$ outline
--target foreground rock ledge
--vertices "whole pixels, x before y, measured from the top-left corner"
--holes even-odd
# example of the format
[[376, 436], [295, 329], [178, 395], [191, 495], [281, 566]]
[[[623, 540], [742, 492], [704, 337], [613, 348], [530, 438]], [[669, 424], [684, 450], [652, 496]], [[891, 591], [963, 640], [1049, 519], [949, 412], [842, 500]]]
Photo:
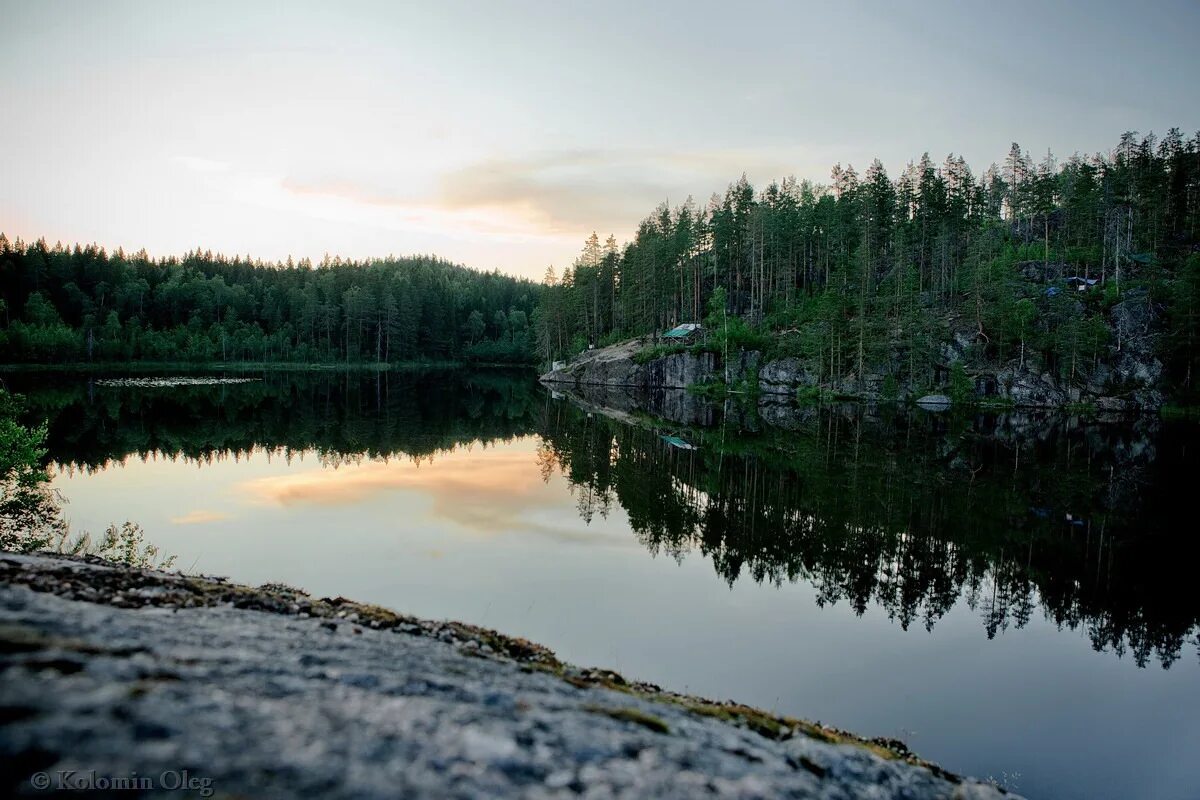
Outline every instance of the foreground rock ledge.
[[843, 732], [733, 704], [720, 704], [627, 682], [616, 673], [565, 666], [543, 647], [467, 625], [423, 621], [340, 598], [315, 599], [287, 586], [242, 587], [217, 579], [120, 568], [93, 560], [0, 553], [0, 794], [38, 796], [29, 779], [33, 773], [78, 770], [77, 775], [158, 777], [166, 770], [208, 780], [217, 797], [590, 797], [997, 798], [1010, 795], [987, 784], [959, 778], [914, 757], [899, 742], [862, 740]]

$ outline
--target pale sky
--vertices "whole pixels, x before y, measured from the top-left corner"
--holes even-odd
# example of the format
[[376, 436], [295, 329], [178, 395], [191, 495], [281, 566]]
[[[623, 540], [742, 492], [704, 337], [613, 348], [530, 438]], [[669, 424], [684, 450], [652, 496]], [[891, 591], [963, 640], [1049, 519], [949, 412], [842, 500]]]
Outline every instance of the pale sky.
[[270, 258], [434, 253], [469, 265], [531, 276], [570, 264], [591, 230], [625, 240], [660, 201], [705, 200], [744, 172], [758, 185], [789, 175], [826, 182], [833, 162], [852, 163], [861, 171], [878, 155], [893, 175], [926, 150], [939, 162], [951, 151], [962, 153], [977, 172], [1002, 159], [1014, 139], [1035, 154], [1107, 151], [1124, 130], [1200, 129], [1200, 2], [1101, 3], [983, 2], [546, 2], [45, 2], [0, 0], [0, 230], [21, 238], [90, 242], [165, 255], [198, 248]]

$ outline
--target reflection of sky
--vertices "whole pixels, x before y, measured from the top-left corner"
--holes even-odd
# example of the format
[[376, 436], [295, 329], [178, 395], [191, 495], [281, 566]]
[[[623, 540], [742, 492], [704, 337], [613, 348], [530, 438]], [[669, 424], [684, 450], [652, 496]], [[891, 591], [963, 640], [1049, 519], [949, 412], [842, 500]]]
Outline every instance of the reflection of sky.
[[535, 436], [505, 444], [460, 448], [418, 464], [402, 458], [325, 466], [314, 453], [290, 459], [261, 452], [202, 465], [181, 460], [132, 458], [100, 472], [58, 476], [73, 525], [94, 530], [130, 517], [185, 570], [227, 575], [241, 582], [283, 581], [322, 596], [344, 595], [428, 617], [466, 620], [545, 643], [570, 662], [611, 667], [637, 678], [717, 698], [731, 697], [874, 735], [897, 736], [945, 766], [982, 776], [1021, 773], [1015, 786], [1031, 797], [1121, 797], [1189, 798], [1200, 777], [1193, 755], [1200, 750], [1200, 691], [1193, 651], [1171, 669], [1136, 669], [1131, 660], [1093, 651], [1082, 632], [1059, 631], [1037, 613], [1026, 630], [1007, 630], [988, 642], [979, 614], [959, 603], [932, 631], [902, 630], [874, 605], [859, 619], [846, 604], [818, 609], [810, 585], [759, 586], [744, 578], [728, 589], [704, 557], [653, 558], [637, 545], [619, 505], [586, 525], [578, 514], [578, 496], [560, 475], [541, 481]]
[[561, 487], [548, 485], [533, 466], [534, 452], [529, 439], [522, 442], [485, 449], [477, 447], [438, 455], [431, 463], [405, 460], [375, 460], [341, 466], [333, 470], [318, 466], [242, 481], [235, 486], [236, 501], [303, 511], [308, 507], [348, 507], [377, 502], [418, 503], [428, 506], [428, 517], [458, 531], [485, 534], [518, 531], [571, 541], [606, 541], [610, 544], [635, 544], [632, 539], [599, 536], [597, 531], [581, 529], [577, 519], [546, 519], [547, 512], [560, 506]]

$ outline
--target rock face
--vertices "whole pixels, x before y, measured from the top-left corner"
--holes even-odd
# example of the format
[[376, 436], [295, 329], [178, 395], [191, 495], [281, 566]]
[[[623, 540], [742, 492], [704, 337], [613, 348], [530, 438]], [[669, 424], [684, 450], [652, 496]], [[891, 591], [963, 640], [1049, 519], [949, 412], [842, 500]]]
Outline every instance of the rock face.
[[1156, 315], [1149, 296], [1143, 289], [1126, 293], [1125, 299], [1113, 306], [1110, 313], [1115, 331], [1117, 353], [1110, 373], [1105, 373], [1104, 389], [1114, 390], [1102, 405], [1109, 410], [1120, 408], [1156, 408], [1162, 405], [1163, 397], [1158, 387], [1163, 374], [1163, 365], [1156, 355], [1154, 327]]
[[142, 796], [169, 796], [182, 778], [197, 796], [364, 798], [654, 797], [941, 798], [996, 800], [1004, 795], [989, 785], [959, 779], [908, 755], [893, 743], [854, 743], [831, 729], [783, 725], [772, 738], [715, 717], [716, 709], [736, 720], [744, 707], [710, 704], [697, 714], [697, 701], [625, 681], [613, 673], [564, 666], [543, 648], [452, 623], [426, 623], [342, 600], [315, 600], [287, 587], [247, 587], [51, 558], [0, 554], [0, 709], [0, 785], [8, 796], [38, 796], [35, 774], [44, 771], [49, 786], [92, 797], [103, 780], [141, 778]]
[[644, 364], [635, 363], [635, 356], [647, 344], [642, 340], [631, 340], [617, 345], [583, 353], [565, 365], [542, 376], [544, 382], [578, 387], [585, 386], [601, 386], [645, 389], [652, 388], [686, 388], [690, 385], [707, 381], [715, 374], [715, 357], [709, 353], [696, 354], [690, 353], [671, 354]]
[[[1055, 375], [1068, 369], [1050, 370], [1034, 352], [1027, 352], [1024, 359], [1012, 359], [1006, 364], [973, 369], [977, 396], [994, 396], [1020, 408], [1059, 408], [1074, 403], [1091, 404], [1101, 411], [1118, 412], [1154, 411], [1161, 407], [1164, 399], [1160, 388], [1164, 366], [1156, 356], [1158, 314], [1145, 290], [1132, 290], [1108, 311], [1107, 319], [1109, 340], [1098, 362], [1086, 358], [1073, 365], [1069, 380]], [[942, 347], [942, 362], [948, 366], [955, 362], [972, 363], [971, 350], [975, 344], [974, 336], [959, 330]]]
[[[1109, 342], [1099, 360], [1084, 359], [1067, 367], [1043, 364], [1040, 356], [1032, 351], [999, 365], [974, 366], [967, 370], [979, 399], [993, 398], [1020, 408], [1060, 408], [1074, 403], [1090, 404], [1105, 412], [1157, 411], [1164, 399], [1160, 388], [1164, 367], [1156, 355], [1158, 314], [1147, 292], [1134, 289], [1108, 311]], [[541, 377], [544, 381], [577, 387], [592, 386], [626, 387], [644, 391], [677, 388], [714, 381], [726, 381], [731, 385], [754, 381], [760, 394], [794, 397], [798, 390], [819, 386], [837, 395], [875, 401], [883, 396], [887, 373], [893, 376], [890, 398], [910, 399], [937, 387], [905, 385], [898, 363], [867, 369], [864, 375], [846, 375], [839, 380], [820, 384], [801, 359], [788, 357], [763, 362], [760, 353], [739, 351], [728, 354], [728, 365], [712, 352], [672, 353], [639, 365], [634, 358], [649, 342], [634, 340], [582, 354], [566, 365]], [[954, 329], [941, 345], [938, 357], [943, 383], [955, 363], [978, 365], [979, 333], [973, 329]], [[1070, 379], [1059, 377], [1069, 371]]]
[[685, 352], [668, 354], [641, 364], [636, 363], [634, 356], [648, 344], [642, 340], [632, 340], [617, 345], [583, 353], [562, 367], [540, 376], [542, 381], [552, 384], [564, 384], [575, 387], [594, 386], [623, 387], [643, 390], [662, 389], [681, 389], [715, 380], [726, 380], [726, 373], [731, 384], [751, 378], [758, 367], [760, 353], [739, 351], [730, 355], [728, 372], [716, 354], [709, 352]]
[[952, 405], [952, 401], [949, 396], [942, 394], [931, 394], [920, 397], [915, 403], [920, 407], [929, 410], [943, 410], [947, 409]]
[[638, 372], [636, 385], [640, 388], [657, 388], [682, 389], [711, 380], [717, 374], [715, 354], [709, 353], [677, 353], [653, 360], [642, 366]]
[[1014, 406], [1028, 408], [1045, 408], [1062, 406], [1068, 402], [1068, 393], [1062, 389], [1049, 373], [1038, 375], [1028, 370], [1021, 371], [1011, 367], [999, 371], [996, 376], [999, 398], [1010, 401]]
[[565, 365], [542, 376], [542, 381], [575, 385], [584, 385], [632, 387], [641, 385], [642, 367], [634, 362], [634, 357], [642, 348], [641, 340], [631, 340], [614, 346], [584, 353]]
[[807, 370], [798, 358], [784, 358], [766, 363], [759, 371], [759, 388], [761, 392], [771, 394], [781, 394], [794, 395], [799, 388], [815, 386], [817, 381]]

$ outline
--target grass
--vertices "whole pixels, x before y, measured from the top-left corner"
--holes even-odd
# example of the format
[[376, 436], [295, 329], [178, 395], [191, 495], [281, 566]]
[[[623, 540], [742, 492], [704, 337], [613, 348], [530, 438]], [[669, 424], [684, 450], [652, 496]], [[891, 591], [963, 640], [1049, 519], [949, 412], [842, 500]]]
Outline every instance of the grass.
[[632, 707], [623, 707], [615, 708], [593, 705], [585, 705], [584, 710], [603, 715], [619, 721], [637, 724], [659, 734], [670, 734], [670, 728], [668, 724], [656, 716]]

